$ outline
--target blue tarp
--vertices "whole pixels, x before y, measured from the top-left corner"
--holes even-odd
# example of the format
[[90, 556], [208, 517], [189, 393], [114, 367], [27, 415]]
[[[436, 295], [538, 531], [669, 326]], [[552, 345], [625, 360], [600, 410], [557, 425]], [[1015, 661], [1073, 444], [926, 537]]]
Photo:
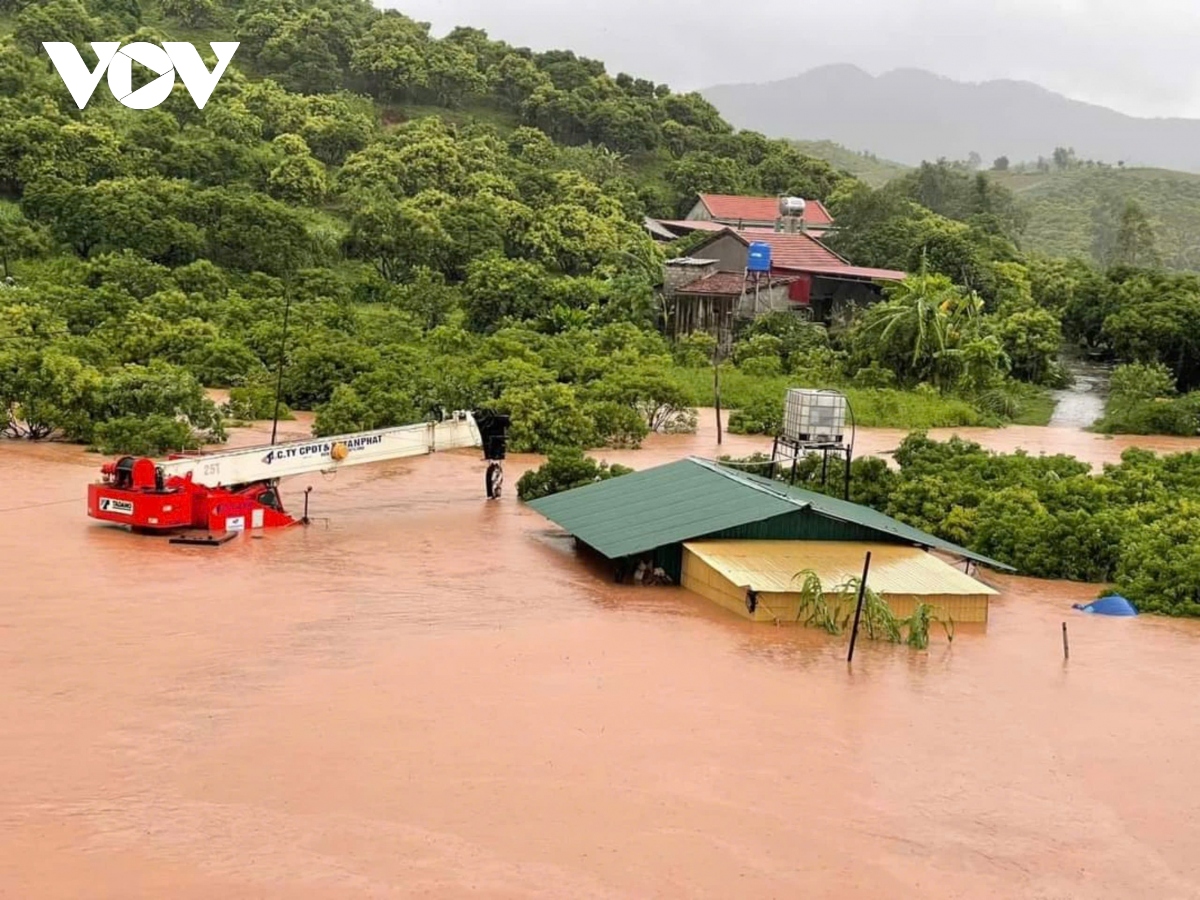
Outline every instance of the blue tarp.
[[1090, 614], [1125, 617], [1137, 615], [1137, 611], [1127, 599], [1119, 595], [1111, 595], [1086, 604], [1075, 604], [1074, 608]]

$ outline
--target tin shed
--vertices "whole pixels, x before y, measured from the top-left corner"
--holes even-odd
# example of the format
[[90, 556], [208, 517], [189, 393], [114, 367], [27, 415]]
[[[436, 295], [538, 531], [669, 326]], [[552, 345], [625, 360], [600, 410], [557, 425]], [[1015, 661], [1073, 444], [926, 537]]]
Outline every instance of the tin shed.
[[938, 617], [960, 623], [987, 623], [989, 598], [998, 592], [918, 547], [877, 543], [810, 541], [698, 541], [684, 544], [682, 586], [744, 617], [756, 621], [797, 622], [801, 617], [802, 572], [815, 572], [825, 590], [825, 600], [840, 620], [854, 612], [854, 594], [840, 589], [860, 576], [866, 552], [872, 552], [872, 563], [867, 583], [899, 617], [910, 617], [919, 602], [930, 604]]
[[1010, 567], [902, 523], [872, 509], [721, 466], [711, 461], [690, 458], [536, 500], [528, 505], [609, 560], [630, 565], [649, 557], [677, 583], [682, 579], [684, 543], [699, 540], [767, 540], [869, 542], [930, 548], [1003, 570]]

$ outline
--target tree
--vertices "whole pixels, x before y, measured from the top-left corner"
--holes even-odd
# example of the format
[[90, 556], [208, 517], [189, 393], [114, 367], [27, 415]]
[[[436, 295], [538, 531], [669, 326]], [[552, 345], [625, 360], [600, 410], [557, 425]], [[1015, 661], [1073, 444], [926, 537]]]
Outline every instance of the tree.
[[351, 70], [366, 79], [373, 93], [385, 101], [409, 97], [429, 82], [425, 54], [429, 42], [428, 27], [392, 10], [388, 10], [374, 21], [362, 36], [355, 42], [350, 62]]
[[511, 109], [520, 110], [522, 106], [538, 89], [549, 85], [550, 78], [536, 66], [532, 60], [511, 52], [489, 69], [487, 75], [490, 86]]
[[589, 394], [596, 399], [617, 403], [638, 412], [652, 432], [687, 430], [695, 430], [695, 416], [691, 409], [686, 389], [665, 372], [661, 362], [650, 360], [636, 367], [622, 367], [611, 372], [590, 387]]
[[445, 40], [430, 43], [425, 59], [426, 73], [426, 86], [433, 100], [440, 105], [452, 108], [459, 107], [468, 96], [483, 93], [487, 86], [487, 80], [479, 70], [476, 57], [461, 45]]
[[1058, 374], [1057, 360], [1062, 344], [1061, 322], [1051, 313], [1042, 309], [1028, 309], [1016, 312], [1003, 319], [1000, 329], [1000, 333], [1005, 353], [1011, 362], [1013, 377], [1035, 384], [1054, 383]]
[[593, 423], [581, 408], [575, 391], [567, 385], [555, 384], [509, 389], [497, 401], [497, 408], [513, 417], [509, 435], [509, 447], [516, 452], [547, 452], [553, 448], [568, 447], [584, 448], [595, 445], [598, 438]]
[[468, 267], [467, 277], [463, 287], [467, 321], [471, 327], [479, 331], [491, 330], [506, 318], [521, 320], [533, 318], [552, 308], [554, 297], [553, 283], [543, 268], [529, 261], [506, 259], [497, 252], [473, 261]]
[[1006, 156], [1000, 156], [993, 162], [993, 170], [999, 172], [1007, 172], [1010, 167], [1010, 159]]
[[398, 200], [388, 197], [359, 197], [351, 218], [346, 248], [351, 256], [374, 263], [381, 276], [396, 283], [414, 266], [440, 263], [449, 249], [450, 239], [438, 217], [413, 200]]
[[71, 355], [53, 347], [42, 349], [19, 346], [23, 342], [5, 341], [0, 348], [0, 424], [7, 435], [38, 440], [60, 433], [84, 440], [90, 431], [90, 420], [101, 385], [100, 373]]
[[866, 360], [894, 370], [901, 379], [910, 383], [928, 381], [944, 389], [953, 385], [961, 370], [959, 351], [964, 344], [981, 337], [982, 301], [974, 295], [965, 295], [945, 276], [921, 272], [890, 288], [887, 301], [871, 308], [863, 318], [854, 341], [858, 352]]
[[280, 162], [270, 173], [267, 180], [269, 192], [278, 199], [301, 204], [317, 204], [328, 192], [328, 182], [324, 168], [320, 162], [313, 158], [306, 143], [302, 137], [292, 134], [282, 134], [272, 142], [282, 155]]
[[1055, 167], [1060, 170], [1066, 170], [1075, 167], [1078, 162], [1073, 148], [1056, 147], [1052, 156]]
[[190, 28], [200, 27], [212, 23], [218, 8], [215, 0], [162, 0], [161, 5], [162, 12]]
[[0, 264], [3, 270], [3, 278], [8, 278], [10, 274], [9, 268], [10, 262], [45, 252], [48, 248], [42, 235], [21, 213], [18, 208], [0, 203]]
[[746, 167], [737, 160], [719, 156], [707, 151], [694, 151], [686, 154], [669, 169], [666, 176], [667, 180], [682, 198], [679, 209], [683, 213], [685, 205], [690, 206], [698, 193], [738, 194], [749, 188], [750, 177]]
[[1129, 199], [1122, 212], [1112, 257], [1109, 261], [1109, 265], [1120, 265], [1132, 267], [1156, 268], [1161, 266], [1161, 257], [1158, 252], [1156, 236], [1153, 226], [1139, 204], [1135, 200]]

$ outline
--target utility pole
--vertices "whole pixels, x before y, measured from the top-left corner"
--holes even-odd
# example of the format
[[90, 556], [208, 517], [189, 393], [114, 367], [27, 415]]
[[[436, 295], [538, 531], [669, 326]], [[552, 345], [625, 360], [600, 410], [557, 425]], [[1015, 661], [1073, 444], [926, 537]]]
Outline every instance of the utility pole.
[[289, 285], [285, 283], [285, 305], [281, 340], [278, 359], [277, 380], [271, 439], [271, 446], [276, 443], [281, 401], [282, 382], [286, 355], [286, 344], [288, 331], [292, 293]]
[[714, 387], [715, 407], [717, 438], [718, 446], [722, 445], [721, 399], [719, 369], [720, 369], [719, 350], [714, 356]]

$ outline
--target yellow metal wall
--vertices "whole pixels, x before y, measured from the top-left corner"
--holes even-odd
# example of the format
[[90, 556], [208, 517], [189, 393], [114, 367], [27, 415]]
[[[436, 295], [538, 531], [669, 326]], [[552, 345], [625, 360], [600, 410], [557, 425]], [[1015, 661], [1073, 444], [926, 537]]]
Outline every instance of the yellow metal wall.
[[758, 621], [773, 621], [774, 617], [760, 606], [755, 615], [750, 615], [745, 602], [746, 591], [734, 585], [718, 572], [694, 554], [684, 550], [681, 586], [747, 619]]
[[[797, 593], [759, 593], [756, 612], [751, 615], [746, 606], [746, 590], [732, 583], [722, 574], [689, 551], [684, 550], [682, 586], [749, 620], [761, 622], [796, 622], [801, 596]], [[898, 617], [907, 617], [913, 613], [918, 602], [931, 603], [938, 618], [951, 619], [956, 623], [986, 623], [988, 619], [989, 596], [985, 595], [948, 595], [919, 597], [912, 595], [884, 594], [883, 599]], [[853, 614], [854, 602], [831, 595], [826, 597], [831, 606], [838, 609], [839, 617]]]

